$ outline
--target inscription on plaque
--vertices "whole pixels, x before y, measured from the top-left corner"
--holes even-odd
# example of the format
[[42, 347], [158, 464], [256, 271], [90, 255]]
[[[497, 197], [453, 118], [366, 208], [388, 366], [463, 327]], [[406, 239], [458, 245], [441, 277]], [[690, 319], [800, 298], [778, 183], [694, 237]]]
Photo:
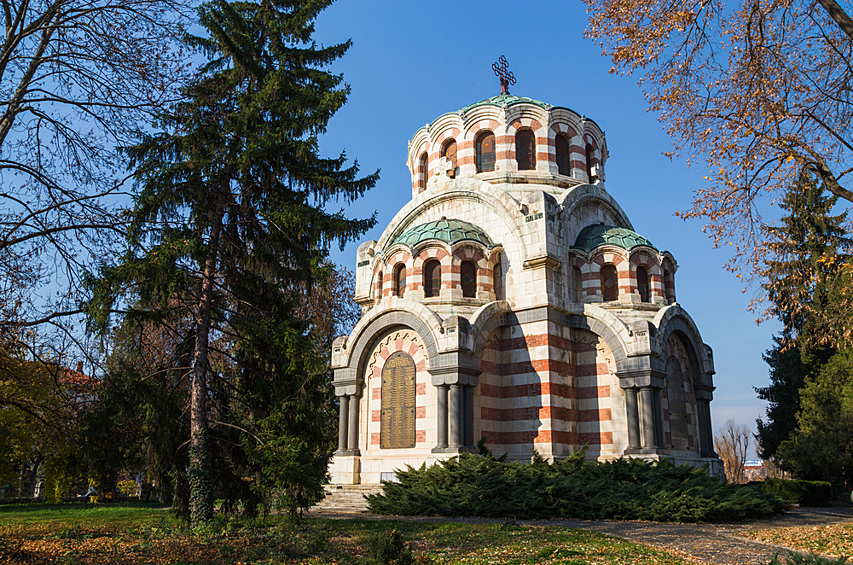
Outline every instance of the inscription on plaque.
[[416, 367], [413, 358], [404, 352], [395, 352], [389, 356], [384, 365], [381, 374], [381, 424], [380, 447], [384, 449], [397, 448], [413, 448], [415, 444], [415, 408], [416, 386]]

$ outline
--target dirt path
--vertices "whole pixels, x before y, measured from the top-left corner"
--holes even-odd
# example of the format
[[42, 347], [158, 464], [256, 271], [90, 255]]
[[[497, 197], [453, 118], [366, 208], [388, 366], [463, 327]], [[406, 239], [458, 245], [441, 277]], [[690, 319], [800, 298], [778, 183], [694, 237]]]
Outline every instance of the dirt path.
[[[838, 523], [853, 522], [853, 508], [836, 506], [828, 508], [796, 508], [783, 515], [770, 519], [718, 524], [677, 524], [646, 522], [635, 522], [562, 520], [539, 520], [518, 522], [524, 524], [557, 526], [591, 530], [629, 540], [678, 551], [700, 561], [725, 565], [766, 565], [775, 553], [783, 552], [785, 548], [736, 537], [737, 532], [750, 530], [799, 526], [813, 526]], [[503, 520], [420, 517], [393, 517], [391, 519], [432, 522], [499, 523]], [[340, 514], [324, 512], [311, 515], [335, 518], [350, 518], [380, 520], [387, 517], [364, 514]]]

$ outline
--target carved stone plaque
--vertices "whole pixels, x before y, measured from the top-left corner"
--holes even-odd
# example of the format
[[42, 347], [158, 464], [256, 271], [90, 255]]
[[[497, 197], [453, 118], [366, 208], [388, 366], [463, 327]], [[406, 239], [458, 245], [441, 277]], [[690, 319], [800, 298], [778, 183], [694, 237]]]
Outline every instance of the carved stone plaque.
[[384, 449], [391, 448], [415, 448], [415, 408], [416, 386], [416, 366], [412, 357], [403, 352], [395, 352], [389, 356], [384, 365], [381, 374], [381, 424], [380, 447]]
[[667, 391], [671, 437], [671, 445], [672, 449], [684, 450], [688, 449], [688, 432], [683, 372], [680, 365], [674, 356], [668, 359], [666, 367], [667, 373]]

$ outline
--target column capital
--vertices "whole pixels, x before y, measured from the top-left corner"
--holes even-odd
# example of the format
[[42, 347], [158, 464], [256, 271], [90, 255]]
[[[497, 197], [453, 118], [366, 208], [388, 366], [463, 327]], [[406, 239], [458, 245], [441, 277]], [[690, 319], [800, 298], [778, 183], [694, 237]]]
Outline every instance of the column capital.
[[663, 372], [649, 369], [634, 371], [625, 371], [617, 372], [616, 375], [618, 377], [620, 388], [626, 389], [633, 388], [644, 388], [649, 387], [662, 389], [666, 387], [666, 374]]

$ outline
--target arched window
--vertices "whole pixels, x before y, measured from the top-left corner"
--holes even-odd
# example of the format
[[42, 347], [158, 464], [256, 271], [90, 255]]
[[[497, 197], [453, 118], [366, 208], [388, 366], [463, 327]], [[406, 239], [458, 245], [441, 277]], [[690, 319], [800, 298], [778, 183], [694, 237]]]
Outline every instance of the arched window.
[[451, 172], [451, 176], [456, 167], [457, 159], [457, 144], [455, 140], [451, 139], [446, 141], [442, 148], [441, 156], [447, 158], [451, 164], [451, 168], [449, 172]]
[[586, 169], [588, 177], [590, 183], [594, 183], [593, 170], [593, 160], [594, 150], [591, 144], [586, 144], [585, 152], [586, 162]]
[[495, 300], [505, 300], [502, 266], [499, 260], [493, 268], [493, 285], [495, 296]]
[[422, 176], [422, 182], [421, 191], [426, 189], [429, 176], [428, 171], [428, 155], [425, 151], [421, 156], [419, 162], [419, 171]]
[[423, 269], [424, 290], [424, 294], [426, 298], [436, 297], [440, 295], [441, 279], [441, 266], [439, 261], [434, 259], [426, 262]]
[[395, 290], [398, 297], [403, 298], [404, 296], [406, 285], [406, 269], [405, 265], [401, 263], [395, 267], [394, 275], [395, 285]]
[[570, 145], [567, 136], [563, 134], [557, 134], [555, 141], [556, 162], [559, 174], [568, 176], [570, 174], [569, 167], [569, 152]]
[[636, 271], [637, 285], [638, 292], [640, 296], [641, 302], [650, 302], [650, 297], [649, 278], [647, 270], [643, 267], [639, 266]]
[[495, 171], [495, 135], [491, 132], [484, 132], [477, 137], [476, 146], [476, 155], [477, 173]]
[[530, 130], [521, 130], [516, 135], [516, 158], [518, 165], [518, 170], [534, 170], [536, 167], [536, 155], [535, 134]]
[[676, 299], [674, 287], [674, 281], [673, 276], [670, 270], [664, 270], [664, 293], [668, 304], [676, 303]]
[[583, 292], [582, 288], [583, 282], [581, 269], [576, 266], [572, 266], [572, 278], [571, 282], [572, 286], [571, 290], [572, 290], [571, 297], [574, 302], [581, 302], [583, 297]]
[[602, 296], [604, 301], [611, 301], [618, 300], [618, 279], [616, 267], [610, 263], [601, 267], [600, 275], [601, 279], [601, 288]]
[[476, 298], [477, 268], [473, 261], [466, 260], [461, 263], [461, 282], [463, 297], [470, 298]]

